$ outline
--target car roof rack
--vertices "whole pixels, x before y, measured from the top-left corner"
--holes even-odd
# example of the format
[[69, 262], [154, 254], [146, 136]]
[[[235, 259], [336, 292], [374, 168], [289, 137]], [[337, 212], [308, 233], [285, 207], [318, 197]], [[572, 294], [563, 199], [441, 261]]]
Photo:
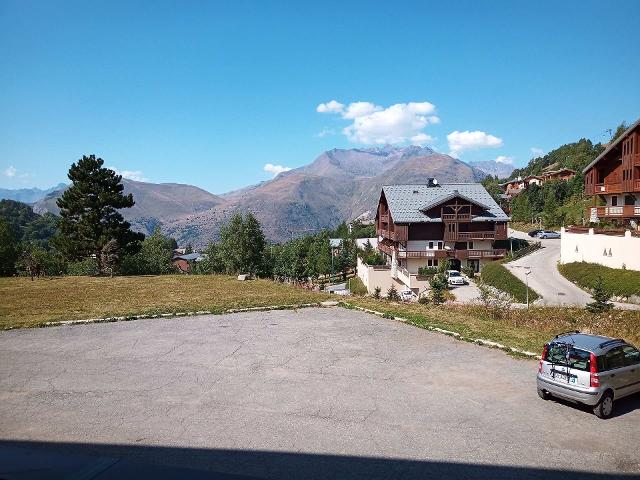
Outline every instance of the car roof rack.
[[601, 343], [598, 347], [601, 349], [607, 346], [613, 345], [619, 343], [626, 343], [624, 339], [619, 338], [617, 339], [608, 340], [606, 341]]
[[568, 331], [563, 333], [557, 334], [554, 338], [554, 339], [573, 334], [577, 334], [581, 333], [581, 332], [577, 330], [572, 330], [574, 331]]

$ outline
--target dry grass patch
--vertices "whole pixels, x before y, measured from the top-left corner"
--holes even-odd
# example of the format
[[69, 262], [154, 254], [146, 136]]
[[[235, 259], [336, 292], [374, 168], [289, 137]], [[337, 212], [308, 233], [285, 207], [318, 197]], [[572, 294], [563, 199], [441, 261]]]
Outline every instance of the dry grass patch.
[[350, 298], [349, 303], [407, 319], [419, 326], [430, 326], [458, 332], [464, 337], [485, 339], [501, 343], [514, 348], [535, 352], [541, 351], [543, 344], [558, 333], [575, 330], [614, 337], [621, 337], [640, 346], [640, 312], [616, 310], [602, 314], [592, 314], [583, 309], [559, 307], [544, 307], [527, 309], [514, 309], [500, 318], [496, 318], [482, 306], [452, 305], [446, 304], [438, 307], [413, 303], [396, 303], [368, 298]]
[[25, 278], [0, 278], [0, 329], [35, 326], [48, 321], [68, 320], [205, 310], [222, 312], [228, 309], [309, 303], [326, 300], [329, 295], [316, 293], [267, 280], [256, 280], [241, 282], [232, 277], [217, 275], [205, 276], [175, 275], [103, 278], [105, 277], [60, 277], [31, 281]]

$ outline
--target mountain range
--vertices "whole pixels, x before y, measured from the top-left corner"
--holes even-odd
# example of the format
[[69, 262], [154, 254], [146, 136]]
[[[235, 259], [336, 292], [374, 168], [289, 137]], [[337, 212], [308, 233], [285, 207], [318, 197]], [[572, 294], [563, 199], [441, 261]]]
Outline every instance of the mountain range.
[[[200, 247], [217, 238], [221, 226], [233, 213], [251, 211], [260, 222], [267, 238], [277, 242], [304, 235], [357, 218], [373, 218], [382, 185], [399, 183], [420, 184], [433, 177], [442, 182], [478, 182], [487, 174], [481, 166], [473, 166], [444, 154], [435, 152], [427, 147], [414, 146], [398, 147], [386, 146], [377, 148], [355, 149], [334, 149], [323, 153], [310, 164], [282, 173], [268, 181], [221, 195], [215, 195], [193, 186], [180, 184], [156, 184], [123, 179], [125, 193], [132, 193], [136, 202], [135, 206], [122, 212], [135, 229], [148, 235], [158, 226], [182, 245], [192, 243], [194, 247]], [[56, 190], [34, 203], [34, 211], [57, 213], [56, 200], [63, 190]]]
[[61, 183], [53, 187], [46, 189], [33, 188], [11, 189], [6, 189], [0, 188], [0, 199], [4, 199], [17, 201], [30, 204], [35, 202], [43, 198], [47, 195], [65, 188], [67, 184]]

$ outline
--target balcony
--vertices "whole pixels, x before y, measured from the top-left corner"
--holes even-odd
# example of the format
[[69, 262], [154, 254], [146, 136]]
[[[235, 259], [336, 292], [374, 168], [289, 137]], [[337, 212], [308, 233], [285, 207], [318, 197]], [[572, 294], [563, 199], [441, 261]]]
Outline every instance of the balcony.
[[634, 191], [636, 192], [640, 192], [640, 179], [636, 179], [634, 182]]
[[640, 206], [627, 205], [625, 206], [609, 206], [593, 207], [588, 210], [587, 215], [591, 218], [595, 217], [600, 218], [629, 218], [640, 217]]
[[595, 194], [605, 194], [622, 193], [623, 191], [621, 183], [601, 183], [599, 184], [595, 184]]
[[506, 249], [497, 249], [481, 250], [477, 249], [465, 250], [422, 250], [418, 251], [396, 250], [394, 247], [380, 243], [377, 248], [388, 255], [393, 256], [394, 250], [397, 259], [436, 259], [440, 260], [448, 258], [465, 259], [469, 258], [474, 259], [489, 258], [487, 259], [501, 258], [506, 255]]
[[459, 241], [482, 240], [496, 240], [496, 231], [486, 231], [464, 232], [450, 233], [445, 231], [444, 240], [447, 241]]
[[385, 238], [398, 242], [406, 241], [408, 238], [408, 226], [395, 225], [393, 230], [380, 228], [377, 229], [377, 234]]
[[452, 222], [463, 222], [470, 221], [472, 217], [473, 216], [469, 213], [447, 214], [442, 213], [444, 214], [441, 214], [442, 221]]
[[472, 249], [470, 250], [455, 250], [455, 258], [460, 260], [467, 259], [490, 259], [503, 258], [506, 254], [506, 249], [500, 249], [480, 250]]

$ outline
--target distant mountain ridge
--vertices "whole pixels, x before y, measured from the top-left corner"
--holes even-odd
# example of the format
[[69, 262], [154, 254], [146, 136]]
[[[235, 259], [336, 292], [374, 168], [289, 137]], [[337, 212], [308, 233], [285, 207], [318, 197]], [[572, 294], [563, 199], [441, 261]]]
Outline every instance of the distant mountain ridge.
[[470, 162], [471, 166], [487, 175], [491, 175], [496, 177], [501, 178], [507, 177], [511, 175], [515, 168], [512, 164], [497, 162], [494, 160], [487, 161]]
[[[354, 149], [335, 149], [324, 152], [309, 164], [283, 173], [270, 180], [221, 195], [214, 195], [196, 187], [179, 184], [155, 184], [124, 180], [125, 192], [133, 194], [136, 204], [133, 208], [123, 210], [123, 214], [136, 230], [149, 234], [157, 225], [181, 244], [192, 243], [197, 248], [217, 239], [221, 225], [234, 213], [251, 211], [259, 220], [268, 239], [277, 242], [311, 233], [362, 216], [373, 217], [382, 185], [397, 183], [425, 183], [433, 176], [441, 182], [473, 182], [481, 180], [485, 175], [482, 171], [447, 155], [435, 152], [427, 147], [416, 146], [396, 147], [383, 147]], [[58, 212], [54, 201], [62, 192], [55, 192], [35, 204], [34, 210], [40, 213], [45, 211]]]
[[4, 199], [17, 201], [29, 204], [35, 203], [45, 197], [49, 194], [60, 190], [66, 187], [66, 184], [62, 183], [48, 189], [32, 188], [10, 189], [4, 189], [0, 188], [0, 200]]

